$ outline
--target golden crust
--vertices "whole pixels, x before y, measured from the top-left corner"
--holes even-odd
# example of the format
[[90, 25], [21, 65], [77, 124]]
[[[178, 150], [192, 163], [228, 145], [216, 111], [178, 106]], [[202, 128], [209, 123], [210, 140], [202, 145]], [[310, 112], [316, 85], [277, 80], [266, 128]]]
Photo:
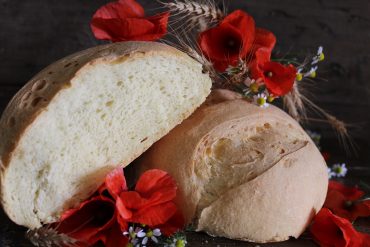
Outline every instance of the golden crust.
[[0, 162], [2, 169], [7, 168], [12, 153], [25, 130], [47, 106], [58, 92], [71, 86], [71, 81], [77, 73], [90, 65], [98, 63], [101, 61], [116, 61], [122, 59], [126, 59], [134, 54], [137, 55], [154, 52], [166, 52], [185, 57], [185, 54], [169, 46], [160, 43], [150, 42], [123, 42], [104, 45], [95, 47], [73, 54], [58, 61], [47, 67], [32, 78], [12, 99], [4, 111], [0, 120]]
[[[198, 231], [205, 231], [210, 235], [257, 242], [270, 242], [287, 240], [290, 236], [297, 237], [303, 232], [315, 213], [321, 208], [325, 198], [328, 181], [325, 162], [315, 146], [296, 121], [274, 106], [262, 109], [238, 98], [236, 94], [226, 91], [218, 91], [212, 93], [204, 104], [189, 118], [179, 125], [142, 155], [139, 163], [141, 171], [153, 168], [162, 169], [169, 172], [179, 184], [178, 205], [182, 210], [188, 223], [194, 222]], [[235, 137], [240, 139], [253, 136], [251, 132], [253, 128], [273, 128], [276, 123], [276, 132], [281, 132], [276, 138], [267, 136], [262, 138], [269, 138], [276, 147], [268, 146], [263, 140], [259, 143], [262, 147], [252, 144], [245, 149], [241, 157], [245, 159], [255, 150], [257, 154], [263, 154], [264, 158], [257, 161], [243, 161], [239, 164], [230, 164], [237, 154], [235, 146], [220, 152], [217, 159], [228, 159], [223, 163], [208, 162], [207, 150], [215, 144]], [[284, 142], [284, 138], [293, 140], [293, 143]], [[272, 148], [276, 148], [277, 152], [268, 154]], [[233, 169], [231, 165], [239, 168]]]

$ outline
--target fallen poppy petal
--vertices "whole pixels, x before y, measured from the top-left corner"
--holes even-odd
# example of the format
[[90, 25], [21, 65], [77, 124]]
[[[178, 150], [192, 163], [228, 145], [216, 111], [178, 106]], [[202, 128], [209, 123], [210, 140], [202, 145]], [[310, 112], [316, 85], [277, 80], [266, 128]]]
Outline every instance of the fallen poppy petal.
[[116, 197], [120, 195], [120, 193], [127, 190], [127, 186], [126, 181], [123, 170], [124, 169], [120, 167], [115, 169], [106, 176], [105, 183], [107, 189], [110, 194], [113, 198], [118, 198]]
[[341, 218], [333, 214], [329, 209], [323, 208], [316, 216], [311, 226], [310, 231], [313, 236], [314, 240], [321, 246], [330, 247], [361, 247], [363, 241], [360, 233], [355, 230], [352, 225], [348, 220]]
[[366, 217], [370, 216], [370, 200], [361, 201], [360, 199], [365, 193], [356, 187], [349, 187], [335, 181], [330, 181], [327, 196], [325, 201], [324, 206], [332, 211], [336, 215], [347, 219], [352, 222], [356, 220], [359, 217]]
[[366, 194], [357, 187], [356, 186], [354, 187], [345, 186], [345, 185], [339, 182], [332, 180], [330, 180], [329, 183], [328, 190], [334, 190], [338, 191], [346, 197], [347, 199], [352, 201], [357, 200], [362, 197]]
[[338, 191], [333, 190], [329, 190], [323, 207], [330, 209], [334, 214], [340, 217], [348, 219], [349, 221], [353, 221], [351, 213], [346, 207], [346, 198]]
[[101, 239], [100, 234], [105, 230], [114, 224], [116, 218], [115, 211], [115, 206], [114, 202], [110, 199], [102, 196], [97, 196], [80, 204], [78, 208], [66, 211], [62, 216], [60, 222], [56, 224], [57, 231], [68, 235], [74, 238], [83, 243], [88, 243], [92, 245]]
[[370, 200], [360, 202], [354, 204], [356, 205], [352, 206], [354, 207], [352, 211], [352, 219], [353, 221], [359, 217], [369, 217], [370, 215]]

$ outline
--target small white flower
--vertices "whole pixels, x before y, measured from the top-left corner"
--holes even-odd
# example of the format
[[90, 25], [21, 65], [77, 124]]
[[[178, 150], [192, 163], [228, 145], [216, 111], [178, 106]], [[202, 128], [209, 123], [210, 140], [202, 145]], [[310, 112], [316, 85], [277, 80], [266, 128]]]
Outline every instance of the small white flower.
[[243, 84], [244, 82], [244, 86], [245, 85], [248, 87], [252, 84], [256, 82], [255, 79], [250, 79], [252, 78], [248, 77], [244, 80]]
[[140, 230], [137, 234], [138, 237], [141, 238], [145, 237], [146, 236], [146, 232], [145, 234], [144, 230]]
[[257, 105], [263, 108], [265, 108], [269, 106], [269, 104], [267, 102], [267, 98], [266, 94], [262, 93], [258, 94], [253, 96], [254, 102]]
[[153, 231], [153, 235], [157, 237], [158, 237], [162, 235], [160, 229], [156, 228], [158, 229], [154, 229]]
[[328, 167], [327, 170], [329, 179], [333, 178], [333, 176], [334, 178], [336, 174], [332, 171], [332, 169]]
[[160, 237], [162, 235], [160, 229], [156, 228], [158, 229], [154, 229], [152, 233], [153, 236], [151, 236], [151, 240], [156, 243], [158, 243], [158, 241], [157, 237]]
[[323, 46], [319, 46], [318, 48], [317, 55], [320, 56], [323, 52]]
[[348, 169], [346, 168], [346, 164], [342, 163], [343, 164], [337, 164], [333, 165], [332, 169], [331, 169], [334, 174], [336, 174], [333, 176], [340, 177], [345, 177], [347, 173]]
[[304, 77], [308, 77], [314, 75], [315, 74], [316, 76], [316, 72], [318, 68], [318, 66], [313, 66], [315, 67], [312, 67], [309, 71], [304, 74]]
[[130, 239], [135, 240], [137, 236], [137, 234], [141, 229], [139, 228], [137, 228], [134, 230], [135, 229], [131, 226], [130, 226], [128, 231], [123, 232], [124, 237], [125, 236], [128, 236]]
[[146, 245], [147, 244], [149, 239], [147, 238], [149, 237], [144, 237], [142, 241], [142, 245]]

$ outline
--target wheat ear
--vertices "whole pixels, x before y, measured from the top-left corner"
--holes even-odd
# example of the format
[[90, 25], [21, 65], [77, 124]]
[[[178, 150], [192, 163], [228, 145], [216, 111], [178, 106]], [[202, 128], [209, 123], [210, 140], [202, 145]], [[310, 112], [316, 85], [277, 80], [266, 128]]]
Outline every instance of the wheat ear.
[[204, 1], [177, 0], [168, 3], [159, 1], [163, 6], [167, 8], [172, 12], [178, 17], [171, 25], [175, 26], [176, 24], [180, 24], [180, 27], [188, 31], [198, 26], [201, 32], [206, 29], [213, 23], [218, 22], [224, 18], [225, 15], [226, 14], [219, 9], [214, 1], [210, 0]]
[[77, 246], [78, 241], [72, 238], [65, 234], [59, 233], [53, 228], [49, 226], [45, 226], [34, 230], [28, 230], [26, 233], [26, 237], [34, 246], [39, 247], [63, 247], [67, 246], [70, 247]]

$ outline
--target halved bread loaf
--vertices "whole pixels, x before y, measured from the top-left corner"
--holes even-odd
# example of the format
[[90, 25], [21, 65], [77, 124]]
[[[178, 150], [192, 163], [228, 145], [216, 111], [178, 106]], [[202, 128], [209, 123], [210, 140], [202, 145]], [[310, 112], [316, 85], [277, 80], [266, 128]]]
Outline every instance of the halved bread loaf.
[[32, 228], [57, 220], [63, 210], [73, 207], [93, 193], [103, 181], [106, 174], [115, 167], [127, 165], [189, 115], [203, 102], [210, 91], [211, 81], [208, 75], [202, 72], [202, 65], [192, 59], [182, 52], [163, 44], [148, 42], [128, 42], [105, 45], [93, 48], [69, 56], [49, 66], [33, 78], [12, 100], [3, 114], [0, 124], [1, 190], [1, 199], [5, 211], [14, 222]]
[[219, 90], [213, 92], [205, 104], [190, 117], [155, 144], [139, 158], [140, 171], [155, 168], [167, 171], [177, 180], [179, 191], [177, 203], [182, 210], [188, 223], [193, 222], [198, 231], [205, 231], [211, 235], [256, 242], [273, 242], [287, 240], [290, 236], [298, 237], [306, 228], [315, 214], [322, 206], [326, 196], [328, 181], [326, 164], [319, 151], [298, 123], [281, 110], [273, 106], [263, 109], [245, 101], [230, 91]]

